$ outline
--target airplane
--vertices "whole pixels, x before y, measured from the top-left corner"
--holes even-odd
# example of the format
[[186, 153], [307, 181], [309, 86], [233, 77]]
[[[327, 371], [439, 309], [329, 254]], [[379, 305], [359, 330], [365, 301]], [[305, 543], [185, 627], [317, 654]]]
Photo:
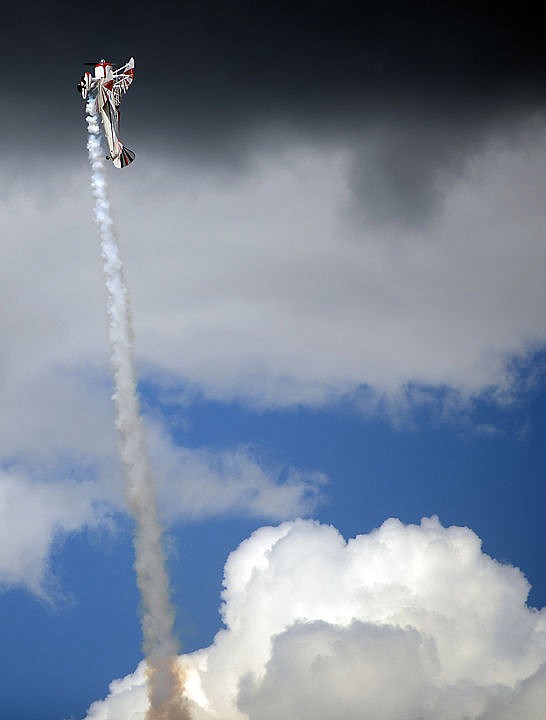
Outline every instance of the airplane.
[[109, 154], [105, 158], [111, 160], [116, 168], [127, 167], [135, 158], [135, 153], [124, 146], [119, 137], [120, 112], [119, 107], [123, 96], [133, 81], [134, 73], [134, 60], [132, 56], [126, 64], [114, 70], [112, 63], [103, 59], [98, 63], [84, 63], [94, 66], [94, 77], [89, 71], [85, 71], [76, 87], [85, 101], [89, 95], [95, 99], [96, 109], [101, 118], [109, 148]]

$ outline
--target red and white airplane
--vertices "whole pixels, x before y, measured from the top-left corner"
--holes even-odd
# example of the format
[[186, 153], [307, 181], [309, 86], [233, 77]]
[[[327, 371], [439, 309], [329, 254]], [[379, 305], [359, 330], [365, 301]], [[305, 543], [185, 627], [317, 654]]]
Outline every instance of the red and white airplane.
[[125, 167], [134, 160], [135, 154], [123, 145], [119, 137], [120, 114], [119, 109], [122, 97], [132, 83], [134, 75], [134, 58], [131, 57], [126, 64], [115, 70], [110, 62], [103, 59], [97, 63], [85, 63], [94, 66], [94, 77], [89, 71], [84, 73], [76, 87], [85, 101], [89, 95], [95, 98], [96, 108], [101, 118], [109, 148], [109, 158], [117, 168]]

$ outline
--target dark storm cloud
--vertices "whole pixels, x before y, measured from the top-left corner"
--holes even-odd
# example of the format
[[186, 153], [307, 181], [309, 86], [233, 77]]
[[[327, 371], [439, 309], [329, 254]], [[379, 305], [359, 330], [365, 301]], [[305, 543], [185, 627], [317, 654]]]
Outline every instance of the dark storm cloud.
[[36, 149], [46, 131], [48, 147], [68, 150], [80, 140], [78, 100], [71, 91], [84, 62], [104, 55], [122, 63], [131, 53], [136, 58], [139, 86], [126, 101], [129, 131], [139, 144], [166, 152], [167, 147], [197, 158], [232, 163], [249, 151], [266, 130], [314, 141], [342, 142], [354, 149], [353, 186], [366, 211], [378, 220], [395, 215], [410, 223], [428, 215], [435, 202], [440, 179], [456, 170], [461, 160], [491, 130], [514, 117], [543, 108], [546, 34], [541, 21], [527, 10], [463, 4], [304, 2], [199, 1], [161, 2], [150, 4], [109, 3], [103, 6], [62, 2], [12, 4], [3, 22], [1, 50], [4, 68], [14, 68], [5, 79], [15, 112], [10, 119], [12, 137], [17, 147]]
[[377, 224], [392, 222], [415, 228], [431, 218], [441, 206], [443, 197], [451, 181], [464, 171], [467, 158], [480, 149], [495, 128], [503, 127], [504, 135], [510, 126], [511, 115], [505, 113], [494, 117], [486, 113], [476, 115], [461, 108], [456, 116], [427, 116], [427, 113], [414, 110], [385, 119], [375, 127], [368, 127], [366, 133], [354, 143], [350, 176], [350, 181], [354, 196], [356, 211], [363, 210], [368, 220]]

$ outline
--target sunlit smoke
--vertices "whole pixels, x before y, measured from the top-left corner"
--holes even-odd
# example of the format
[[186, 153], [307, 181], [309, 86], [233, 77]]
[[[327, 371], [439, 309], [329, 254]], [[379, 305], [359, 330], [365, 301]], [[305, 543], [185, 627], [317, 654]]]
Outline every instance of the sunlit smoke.
[[174, 617], [162, 539], [162, 530], [158, 520], [155, 489], [147, 458], [142, 421], [140, 414], [132, 355], [132, 332], [128, 293], [110, 211], [99, 125], [94, 99], [89, 99], [86, 108], [89, 138], [87, 145], [92, 172], [92, 190], [95, 201], [94, 212], [99, 232], [104, 279], [107, 292], [107, 310], [109, 322], [109, 338], [115, 389], [113, 396], [117, 427], [120, 437], [120, 452], [124, 469], [126, 498], [130, 512], [135, 522], [135, 566], [142, 603], [143, 648], [147, 660], [149, 709], [146, 720], [184, 720], [190, 717], [186, 702], [183, 698], [184, 680], [177, 657], [178, 647], [173, 631]]

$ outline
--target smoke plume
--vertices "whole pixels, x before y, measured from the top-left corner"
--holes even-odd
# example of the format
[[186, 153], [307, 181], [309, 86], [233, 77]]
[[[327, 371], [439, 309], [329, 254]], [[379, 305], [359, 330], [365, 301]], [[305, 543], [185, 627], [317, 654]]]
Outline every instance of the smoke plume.
[[124, 469], [126, 498], [129, 510], [135, 522], [135, 567], [142, 604], [143, 649], [146, 656], [149, 706], [147, 720], [186, 720], [191, 716], [182, 694], [184, 687], [184, 673], [178, 659], [178, 646], [173, 632], [174, 616], [162, 540], [162, 531], [158, 518], [155, 491], [146, 452], [142, 421], [140, 414], [132, 355], [132, 335], [129, 298], [110, 210], [98, 119], [94, 99], [90, 99], [86, 107], [89, 138], [87, 145], [92, 172], [92, 190], [95, 201], [94, 213], [99, 232], [104, 279], [107, 292], [107, 310], [109, 322], [109, 338], [115, 389], [113, 396], [121, 457]]

